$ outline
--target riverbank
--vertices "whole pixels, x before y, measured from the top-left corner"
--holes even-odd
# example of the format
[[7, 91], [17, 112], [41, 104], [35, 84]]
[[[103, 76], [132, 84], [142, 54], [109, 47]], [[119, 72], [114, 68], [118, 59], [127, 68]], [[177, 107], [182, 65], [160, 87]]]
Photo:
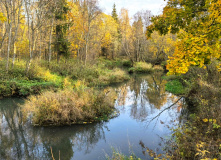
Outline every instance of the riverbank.
[[[48, 62], [38, 60], [32, 63], [31, 67], [28, 73], [26, 71], [26, 62], [21, 60], [21, 61], [15, 63], [15, 65], [9, 69], [8, 73], [4, 70], [5, 62], [0, 60], [0, 97], [9, 97], [13, 96], [20, 97], [26, 97], [30, 95], [34, 95], [39, 94], [47, 90], [55, 90], [69, 88], [74, 88], [76, 84], [80, 81], [86, 86], [90, 87], [105, 86], [116, 83], [119, 83], [130, 79], [128, 72], [132, 65], [130, 61], [124, 60], [118, 60], [112, 61], [103, 59], [99, 59], [92, 64], [85, 65], [78, 61], [72, 60], [62, 60], [58, 63], [54, 61], [52, 61], [49, 66]], [[147, 70], [144, 66], [149, 66], [149, 73], [155, 71], [151, 64], [147, 64], [143, 62], [139, 62], [138, 64], [143, 64], [143, 66], [139, 67], [139, 70]]]
[[[49, 64], [47, 62], [38, 60], [32, 63], [28, 74], [26, 71], [26, 65], [24, 61], [17, 62], [9, 71], [8, 73], [2, 69], [0, 80], [0, 97], [9, 97], [13, 96], [20, 97], [26, 97], [30, 96], [23, 107], [23, 112], [26, 118], [31, 113], [31, 118], [34, 125], [44, 126], [51, 125], [66, 125], [92, 122], [100, 120], [107, 119], [112, 114], [114, 105], [112, 103], [114, 99], [113, 96], [109, 96], [110, 93], [101, 89], [97, 90], [92, 88], [99, 88], [106, 87], [110, 85], [126, 81], [130, 79], [129, 71], [132, 63], [126, 60], [118, 60], [112, 61], [105, 59], [99, 59], [93, 63], [85, 65], [78, 61], [70, 60], [62, 60], [58, 63], [54, 61]], [[144, 71], [136, 73], [151, 73], [155, 71], [159, 71], [159, 67], [153, 69], [152, 65], [144, 62], [137, 62], [139, 63], [134, 63], [135, 69], [138, 65], [139, 71]], [[0, 62], [3, 69], [4, 62]], [[106, 99], [108, 99], [110, 104], [108, 104]]]
[[220, 111], [221, 103], [221, 76], [215, 65], [211, 64], [212, 65], [208, 65], [206, 69], [200, 68], [192, 67], [187, 74], [180, 76], [170, 76], [165, 78], [170, 81], [166, 85], [166, 90], [178, 95], [185, 97], [187, 114], [184, 119], [188, 121], [174, 130], [173, 139], [175, 139], [168, 144], [170, 144], [167, 149], [168, 157], [171, 159], [190, 159], [194, 157], [197, 159], [211, 159], [215, 160], [221, 158], [221, 138], [221, 109]]

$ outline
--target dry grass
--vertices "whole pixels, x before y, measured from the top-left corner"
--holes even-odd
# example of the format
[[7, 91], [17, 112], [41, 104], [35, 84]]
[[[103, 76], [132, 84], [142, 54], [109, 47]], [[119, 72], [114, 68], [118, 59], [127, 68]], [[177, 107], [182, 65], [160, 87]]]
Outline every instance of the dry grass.
[[152, 69], [152, 64], [143, 62], [139, 62], [134, 65], [137, 67], [139, 67], [145, 69]]
[[118, 68], [116, 68], [110, 73], [111, 81], [114, 82], [122, 82], [126, 80], [129, 80], [130, 78], [128, 74], [127, 75], [126, 71], [123, 70]]
[[23, 114], [26, 118], [30, 116], [32, 121], [34, 125], [69, 125], [79, 123], [88, 122], [92, 122], [97, 117], [108, 115], [113, 112], [114, 108], [114, 103], [115, 95], [113, 91], [109, 90], [105, 92], [99, 92], [92, 89], [87, 89], [85, 90], [76, 92], [68, 90], [53, 92], [48, 91], [38, 96], [31, 96], [25, 103], [22, 107]]
[[137, 62], [134, 67], [130, 68], [129, 71], [131, 73], [151, 73], [153, 70], [152, 64], [144, 62]]
[[112, 70], [108, 72], [107, 72], [104, 74], [99, 76], [98, 81], [102, 84], [106, 84], [117, 83], [125, 81], [130, 79], [130, 78], [127, 72], [119, 68], [116, 68]]
[[154, 71], [164, 71], [163, 67], [159, 65], [155, 65], [153, 68]]

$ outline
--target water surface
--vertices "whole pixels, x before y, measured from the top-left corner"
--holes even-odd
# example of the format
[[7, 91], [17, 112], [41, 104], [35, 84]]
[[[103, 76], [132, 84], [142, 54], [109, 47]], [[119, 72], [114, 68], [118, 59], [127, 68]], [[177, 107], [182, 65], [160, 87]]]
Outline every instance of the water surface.
[[113, 87], [117, 90], [118, 96], [115, 106], [120, 112], [119, 116], [106, 122], [83, 125], [78, 125], [59, 127], [34, 127], [29, 123], [24, 123], [18, 105], [24, 102], [22, 99], [14, 98], [0, 100], [0, 159], [52, 159], [52, 152], [55, 159], [70, 160], [70, 159], [79, 160], [91, 160], [106, 159], [107, 155], [111, 156], [113, 149], [117, 150], [124, 154], [129, 156], [132, 152], [139, 157], [143, 159], [149, 159], [148, 155], [144, 155], [141, 143], [145, 143], [144, 144], [158, 153], [163, 153], [163, 143], [162, 138], [170, 137], [171, 133], [169, 128], [178, 122], [177, 120], [180, 114], [181, 104], [179, 103], [170, 109], [165, 111], [162, 114], [161, 111], [173, 104], [178, 98], [169, 93], [165, 92], [165, 85], [166, 81], [163, 80], [160, 73], [146, 76], [138, 76], [133, 78], [129, 81]]

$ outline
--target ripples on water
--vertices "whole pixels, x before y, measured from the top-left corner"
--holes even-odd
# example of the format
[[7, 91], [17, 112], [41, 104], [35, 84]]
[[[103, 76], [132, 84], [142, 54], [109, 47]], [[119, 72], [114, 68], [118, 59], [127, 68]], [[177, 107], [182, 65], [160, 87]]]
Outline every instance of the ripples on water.
[[139, 157], [143, 159], [148, 159], [148, 157], [142, 153], [142, 144], [144, 144], [158, 153], [162, 153], [163, 143], [161, 137], [165, 138], [170, 136], [171, 132], [169, 128], [175, 125], [180, 114], [182, 104], [178, 103], [172, 108], [157, 116], [160, 112], [178, 100], [178, 98], [169, 93], [165, 92], [165, 85], [166, 81], [163, 80], [160, 73], [152, 75], [135, 77], [129, 81], [121, 84], [114, 87], [118, 94], [118, 97], [115, 104], [117, 109], [121, 112], [119, 116], [106, 122], [102, 122], [93, 124], [58, 127], [32, 127], [30, 124], [22, 122], [22, 116], [17, 105], [23, 103], [23, 99], [13, 98], [0, 100], [0, 159], [52, 159], [51, 149], [55, 160], [59, 159], [59, 153], [62, 160], [76, 159], [77, 160], [90, 160], [105, 159], [106, 154], [107, 155], [111, 156], [113, 147], [128, 156], [132, 152]]

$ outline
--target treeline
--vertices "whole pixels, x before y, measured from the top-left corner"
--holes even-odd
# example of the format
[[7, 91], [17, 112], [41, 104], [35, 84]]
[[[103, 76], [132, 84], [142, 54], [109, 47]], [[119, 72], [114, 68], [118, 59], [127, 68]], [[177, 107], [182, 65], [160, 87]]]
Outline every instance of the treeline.
[[18, 60], [23, 59], [27, 61], [27, 72], [34, 58], [47, 60], [49, 63], [53, 60], [59, 61], [61, 57], [68, 59], [77, 59], [85, 64], [100, 57], [104, 57], [109, 59], [124, 58], [128, 59], [132, 62], [145, 61], [155, 64], [159, 64], [167, 59], [168, 56], [173, 54], [175, 48], [174, 43], [176, 39], [176, 35], [168, 34], [162, 37], [156, 32], [152, 34], [153, 39], [147, 40], [145, 35], [147, 27], [151, 24], [150, 20], [152, 16], [151, 11], [142, 11], [138, 12], [131, 18], [128, 13], [127, 9], [122, 8], [118, 16], [115, 4], [113, 7], [112, 15], [108, 15], [102, 12], [100, 8], [97, 0], [23, 0], [1, 0], [0, 5], [0, 58], [6, 62], [6, 70], [8, 71], [9, 67], [14, 65]]

